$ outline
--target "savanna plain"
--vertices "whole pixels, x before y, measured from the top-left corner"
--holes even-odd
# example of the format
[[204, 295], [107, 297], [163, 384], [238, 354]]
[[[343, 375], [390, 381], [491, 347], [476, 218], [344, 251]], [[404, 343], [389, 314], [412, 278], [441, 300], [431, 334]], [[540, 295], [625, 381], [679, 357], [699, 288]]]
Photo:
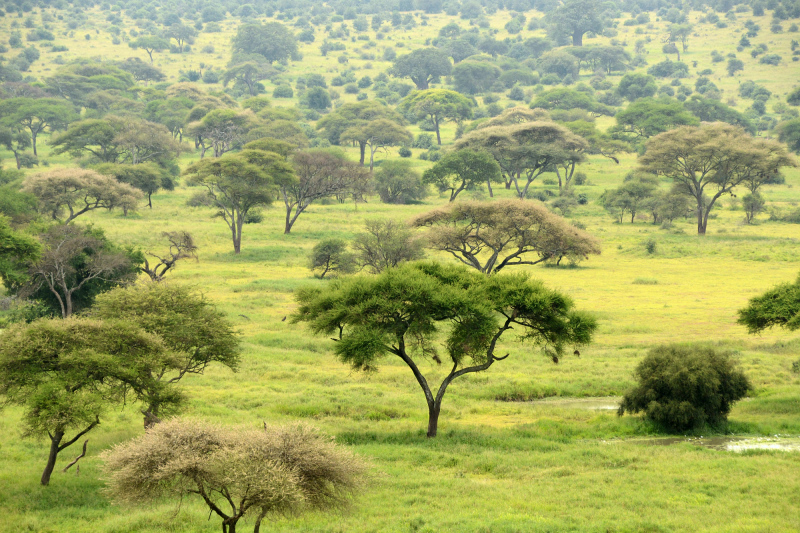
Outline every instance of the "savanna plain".
[[[577, 308], [594, 314], [599, 324], [592, 343], [554, 363], [535, 347], [505, 336], [501, 350], [510, 356], [489, 369], [454, 380], [443, 401], [438, 437], [426, 438], [427, 410], [421, 391], [404, 362], [385, 357], [376, 372], [359, 373], [335, 358], [332, 341], [291, 320], [298, 287], [328, 285], [308, 268], [312, 248], [325, 238], [353, 239], [370, 219], [405, 221], [449, 202], [431, 186], [428, 197], [408, 205], [385, 204], [373, 193], [362, 202], [328, 200], [313, 202], [286, 235], [282, 200], [263, 208], [261, 222], [244, 225], [241, 254], [233, 254], [230, 232], [211, 207], [186, 205], [199, 190], [180, 178], [174, 190], [161, 190], [133, 212], [92, 210], [78, 220], [101, 228], [110, 241], [146, 252], [164, 248], [162, 232], [189, 231], [198, 247], [197, 260], [184, 260], [168, 275], [168, 282], [197, 288], [231, 320], [241, 338], [241, 363], [236, 373], [218, 364], [180, 381], [188, 400], [179, 416], [248, 427], [306, 421], [368, 461], [370, 475], [366, 486], [344, 510], [268, 518], [261, 527], [267, 531], [362, 532], [787, 532], [800, 530], [800, 452], [757, 448], [736, 452], [697, 445], [701, 437], [796, 439], [800, 437], [800, 376], [792, 366], [800, 357], [798, 333], [776, 328], [753, 336], [736, 319], [751, 298], [797, 277], [800, 263], [800, 226], [772, 218], [769, 212], [790, 212], [800, 203], [800, 170], [784, 169], [785, 182], [760, 188], [768, 209], [745, 224], [740, 188], [718, 200], [704, 236], [698, 236], [693, 218], [679, 218], [663, 228], [646, 217], [616, 222], [602, 206], [601, 194], [622, 184], [624, 176], [638, 165], [636, 152], [622, 152], [618, 164], [598, 153], [577, 166], [587, 179], [573, 188], [588, 201], [572, 208], [566, 217], [600, 240], [602, 252], [576, 264], [522, 266], [515, 268], [572, 298]], [[115, 406], [91, 433], [79, 474], [60, 471], [78, 447], [66, 449], [48, 487], [39, 486], [39, 477], [48, 453], [46, 442], [21, 436], [21, 407], [5, 406], [0, 414], [0, 530], [50, 532], [218, 532], [219, 523], [199, 500], [158, 500], [147, 506], [117, 505], [107, 497], [99, 452], [143, 433], [141, 414], [135, 405]], [[620, 397], [635, 384], [633, 369], [651, 347], [667, 343], [701, 343], [731, 353], [754, 386], [748, 397], [735, 404], [724, 427], [669, 435], [638, 415], [616, 415]], [[685, 8], [695, 33], [681, 58], [696, 72], [714, 67], [713, 82], [744, 113], [748, 103], [737, 95], [738, 85], [747, 78], [772, 90], [771, 106], [796, 87], [800, 69], [790, 59], [790, 44], [800, 33], [769, 33], [770, 8], [763, 17], [739, 11], [726, 29], [696, 21], [713, 8], [692, 9]], [[56, 16], [63, 11], [43, 4], [19, 16], [10, 9], [0, 21], [0, 40], [8, 40], [14, 22], [51, 13], [56, 43], [69, 51], [44, 51], [25, 75], [43, 81], [64, 62], [91, 55], [115, 62], [133, 56], [149, 61], [144, 51], [113, 43], [105, 16], [116, 12], [126, 32], [138, 24], [128, 12], [106, 4], [82, 9], [87, 19], [72, 32]], [[155, 53], [155, 63], [173, 84], [191, 69], [226, 69], [239, 18], [227, 13], [215, 33], [200, 32], [190, 53]], [[303, 60], [289, 61], [280, 77], [283, 83], [317, 72], [330, 80], [346, 67], [374, 78], [389, 68], [392, 61], [351, 55], [348, 66], [318, 50], [326, 36], [325, 23], [312, 26], [316, 41], [299, 45]], [[763, 42], [785, 56], [781, 67], [762, 64], [744, 52], [745, 71], [730, 77], [711, 58], [712, 50], [733, 51], [748, 19], [764, 27], [753, 43]], [[391, 28], [378, 41], [372, 29], [366, 41], [343, 40], [349, 48], [377, 42], [378, 49], [403, 43], [398, 55], [422, 46], [450, 22], [469, 28], [469, 21], [442, 13], [412, 15], [427, 22], [412, 29]], [[69, 155], [54, 152], [47, 132], [39, 140], [39, 167], [23, 169], [24, 175], [77, 165]], [[660, 37], [670, 24], [652, 10], [645, 34], [651, 65], [662, 59]], [[517, 37], [504, 29], [513, 12], [502, 9], [483, 14], [499, 40]], [[638, 26], [621, 24], [633, 15], [620, 13], [616, 38], [632, 48]], [[177, 163], [183, 170], [200, 158], [188, 135]], [[436, 384], [450, 368], [425, 359], [420, 368]], [[376, 153], [377, 164], [400, 159], [397, 146]], [[443, 150], [455, 141], [455, 123], [442, 126]], [[434, 165], [413, 149], [412, 165], [420, 172]], [[273, 108], [301, 106], [301, 98], [271, 99]], [[485, 188], [462, 192], [462, 199], [490, 200]], [[514, 190], [494, 184], [494, 199], [512, 199]], [[532, 185], [533, 192], [554, 189], [546, 174]], [[615, 124], [613, 117], [599, 115], [594, 121], [602, 131]], [[451, 255], [428, 250], [426, 258], [451, 264]], [[1, 150], [5, 169], [13, 168], [14, 154]], [[607, 44], [610, 38], [597, 34], [584, 44]], [[545, 35], [545, 28], [523, 29], [522, 36]], [[343, 146], [348, 158], [358, 161], [358, 148]], [[526, 105], [499, 94], [500, 105]], [[222, 84], [209, 83], [202, 91], [224, 91]], [[356, 102], [356, 95], [343, 93], [337, 102]], [[262, 79], [268, 98], [277, 83]], [[587, 83], [593, 73], [583, 71], [577, 81]], [[658, 187], [668, 191], [671, 181], [661, 177]], [[408, 126], [415, 136], [425, 132], [414, 124]], [[528, 20], [545, 16], [531, 8]], [[290, 26], [301, 14], [280, 20]], [[252, 516], [239, 525], [247, 531]], [[277, 20], [259, 15], [256, 22]]]

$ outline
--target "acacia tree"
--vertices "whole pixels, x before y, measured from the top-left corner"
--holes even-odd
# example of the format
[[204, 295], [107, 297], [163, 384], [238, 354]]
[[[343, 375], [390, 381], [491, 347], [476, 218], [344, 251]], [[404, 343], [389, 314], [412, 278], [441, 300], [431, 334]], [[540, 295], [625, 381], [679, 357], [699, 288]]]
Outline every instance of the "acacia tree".
[[[384, 149], [389, 146], [394, 146], [412, 141], [413, 136], [409, 130], [400, 123], [384, 118], [379, 118], [371, 121], [359, 121], [342, 132], [340, 136], [341, 141], [352, 141], [358, 143], [362, 150], [369, 146], [370, 154], [369, 168], [371, 172], [374, 167], [374, 154], [379, 150]], [[362, 159], [361, 164], [365, 164]]]
[[165, 29], [163, 34], [166, 39], [175, 39], [177, 44], [179, 53], [183, 53], [186, 45], [194, 44], [195, 38], [197, 35], [197, 31], [193, 27], [180, 24], [174, 24]]
[[[338, 358], [356, 370], [370, 371], [376, 368], [384, 355], [396, 356], [410, 368], [423, 392], [428, 408], [428, 437], [436, 437], [442, 400], [449, 383], [461, 376], [486, 370], [509, 355], [498, 356], [499, 344], [504, 334], [513, 328], [520, 337], [540, 346], [556, 363], [567, 345], [588, 344], [596, 327], [595, 319], [575, 310], [570, 299], [523, 275], [501, 275], [486, 277], [461, 267], [429, 263], [414, 263], [390, 269], [375, 277], [357, 277], [335, 282], [327, 287], [309, 287], [297, 291], [298, 311], [292, 318], [293, 322], [307, 322], [314, 333], [338, 336], [334, 349]], [[426, 358], [446, 365], [447, 373], [434, 393], [419, 365]]]
[[136, 439], [119, 445], [104, 454], [111, 495], [119, 502], [148, 503], [165, 495], [176, 497], [196, 495], [221, 519], [223, 533], [236, 533], [237, 524], [246, 515], [256, 513], [254, 533], [259, 533], [262, 521], [269, 515], [281, 515], [315, 509], [323, 510], [342, 506], [361, 488], [365, 465], [346, 450], [307, 425], [253, 429], [224, 427], [175, 419], [157, 425]]
[[145, 331], [158, 337], [170, 352], [170, 356], [154, 362], [140, 376], [130, 376], [125, 380], [141, 403], [145, 429], [160, 421], [160, 417], [175, 411], [180, 407], [184, 399], [176, 387], [180, 380], [188, 374], [202, 374], [211, 363], [218, 363], [236, 371], [239, 361], [238, 339], [231, 323], [201, 294], [195, 290], [173, 284], [147, 283], [113, 290], [99, 295], [90, 311], [92, 317], [135, 324]]
[[188, 167], [185, 172], [190, 183], [205, 187], [214, 204], [220, 211], [216, 214], [224, 219], [231, 232], [235, 255], [241, 252], [241, 236], [245, 218], [250, 209], [259, 205], [267, 205], [272, 202], [277, 184], [286, 187], [293, 179], [292, 169], [279, 154], [250, 149], [234, 154], [228, 154], [212, 159], [204, 159]]
[[129, 46], [134, 49], [144, 49], [150, 58], [151, 66], [153, 63], [153, 52], [160, 52], [169, 49], [169, 43], [168, 39], [153, 35], [145, 35], [129, 42]]
[[429, 247], [449, 253], [462, 263], [487, 275], [496, 273], [508, 266], [537, 264], [546, 261], [560, 262], [565, 256], [575, 261], [588, 258], [588, 254], [600, 254], [600, 246], [596, 239], [566, 221], [543, 206], [520, 200], [505, 200], [496, 202], [463, 202], [448, 205], [419, 216], [412, 221], [413, 226], [430, 228], [427, 234]]
[[[403, 117], [393, 109], [375, 100], [365, 100], [360, 102], [348, 103], [342, 105], [320, 119], [317, 123], [316, 128], [322, 131], [331, 144], [340, 145], [341, 136], [344, 131], [356, 125], [362, 126], [378, 119], [385, 119], [401, 126], [406, 125]], [[352, 140], [358, 143], [360, 150], [360, 164], [365, 165], [365, 155], [367, 143], [359, 138]]]
[[160, 256], [148, 251], [146, 255], [158, 260], [152, 266], [145, 256], [143, 265], [141, 271], [148, 275], [152, 281], [157, 282], [162, 281], [167, 272], [175, 267], [178, 261], [192, 258], [198, 260], [196, 252], [198, 248], [195, 243], [190, 233], [183, 231], [177, 231], [173, 232], [163, 232], [162, 236], [168, 240], [169, 246], [167, 253]]
[[746, 307], [738, 312], [739, 316], [738, 323], [748, 328], [748, 332], [752, 334], [760, 333], [767, 329], [777, 326], [793, 331], [800, 329], [800, 275], [793, 284], [787, 283], [780, 284], [761, 295], [751, 299]]
[[419, 91], [430, 89], [428, 84], [437, 81], [440, 77], [450, 75], [452, 68], [450, 60], [445, 53], [435, 48], [424, 48], [396, 58], [393, 65], [389, 70], [390, 75], [397, 77], [409, 77]]
[[446, 155], [431, 168], [425, 171], [422, 178], [424, 183], [435, 185], [440, 192], [449, 191], [449, 201], [453, 202], [460, 193], [465, 190], [473, 190], [485, 181], [491, 190], [491, 183], [502, 181], [500, 168], [496, 161], [486, 152], [464, 149]]
[[98, 425], [103, 414], [110, 405], [125, 403], [125, 376], [136, 375], [149, 367], [152, 361], [163, 359], [166, 354], [165, 346], [158, 338], [147, 333], [130, 323], [117, 321], [102, 321], [72, 318], [41, 320], [28, 324], [17, 324], [4, 331], [0, 351], [0, 393], [8, 403], [22, 406], [25, 437], [48, 437], [50, 444], [48, 459], [41, 478], [41, 485], [48, 485], [59, 453], [76, 442]]
[[62, 223], [67, 224], [79, 216], [95, 209], [113, 209], [120, 206], [126, 211], [135, 207], [142, 194], [130, 185], [119, 182], [112, 177], [100, 174], [94, 170], [72, 168], [55, 170], [30, 176], [23, 182], [23, 190], [35, 196], [39, 200], [40, 211], [49, 214], [54, 221], [67, 214]]
[[50, 144], [53, 148], [54, 153], [59, 154], [67, 152], [74, 157], [79, 157], [85, 154], [89, 154], [102, 162], [111, 163], [117, 162], [120, 157], [120, 152], [118, 135], [124, 128], [124, 123], [122, 119], [114, 116], [107, 116], [101, 119], [88, 119], [73, 123], [65, 132], [51, 137]]
[[395, 267], [402, 263], [422, 259], [424, 256], [423, 243], [413, 232], [409, 227], [393, 220], [366, 220], [365, 225], [365, 232], [356, 235], [353, 240], [352, 245], [355, 252], [355, 261], [362, 269], [367, 268], [372, 274], [378, 274], [389, 268]]
[[240, 142], [246, 133], [252, 126], [254, 116], [250, 110], [240, 111], [229, 109], [215, 109], [210, 111], [199, 120], [187, 125], [187, 133], [196, 137], [201, 148], [201, 160], [209, 148], [213, 149], [214, 157], [218, 157], [231, 150]]
[[657, 135], [647, 142], [645, 154], [640, 157], [639, 162], [641, 170], [671, 178], [682, 192], [695, 200], [698, 234], [705, 236], [709, 215], [716, 201], [724, 194], [729, 194], [737, 186], [751, 180], [766, 181], [785, 166], [798, 166], [795, 160], [780, 143], [771, 140], [754, 138], [740, 128], [720, 121], [695, 127], [685, 126]]
[[5, 100], [0, 103], [0, 123], [11, 126], [16, 125], [28, 129], [31, 136], [33, 154], [38, 156], [37, 147], [37, 141], [38, 135], [48, 130], [52, 132], [64, 128], [72, 121], [78, 118], [72, 105], [65, 100], [53, 98], [36, 98], [18, 97]]
[[284, 234], [289, 234], [297, 219], [311, 203], [322, 198], [334, 196], [344, 197], [354, 191], [363, 189], [363, 183], [369, 180], [369, 171], [356, 163], [348, 161], [343, 153], [320, 149], [296, 152], [292, 158], [297, 180], [281, 182], [280, 187], [286, 210]]
[[437, 144], [441, 146], [440, 124], [447, 121], [461, 122], [472, 117], [471, 103], [469, 99], [454, 91], [442, 89], [429, 89], [427, 90], [413, 92], [406, 97], [398, 107], [398, 111], [411, 113], [417, 116], [418, 120], [429, 119], [434, 127], [437, 139]]
[[[554, 172], [560, 166], [572, 167], [583, 159], [582, 153], [590, 146], [586, 141], [563, 126], [550, 121], [525, 122], [509, 126], [497, 126], [477, 129], [458, 140], [455, 145], [455, 149], [485, 150], [494, 157], [500, 167], [508, 189], [513, 184], [520, 199], [525, 198], [531, 184], [544, 172]], [[520, 184], [521, 179], [525, 180], [524, 184]]]
[[28, 270], [30, 281], [19, 289], [19, 294], [50, 302], [59, 310], [62, 317], [67, 318], [77, 310], [90, 306], [96, 295], [115, 286], [134, 281], [142, 256], [137, 252], [125, 252], [117, 249], [107, 241], [100, 231], [71, 224], [53, 226], [40, 235], [42, 252], [35, 262], [30, 263]]

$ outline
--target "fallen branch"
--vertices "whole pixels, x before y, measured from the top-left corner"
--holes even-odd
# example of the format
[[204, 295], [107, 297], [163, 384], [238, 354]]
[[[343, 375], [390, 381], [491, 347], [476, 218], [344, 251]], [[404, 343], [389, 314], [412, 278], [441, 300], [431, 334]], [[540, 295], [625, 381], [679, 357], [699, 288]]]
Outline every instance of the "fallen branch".
[[77, 463], [82, 458], [86, 455], [88, 440], [89, 439], [86, 439], [83, 444], [82, 453], [78, 456], [61, 471], [65, 473], [66, 473], [68, 469]]

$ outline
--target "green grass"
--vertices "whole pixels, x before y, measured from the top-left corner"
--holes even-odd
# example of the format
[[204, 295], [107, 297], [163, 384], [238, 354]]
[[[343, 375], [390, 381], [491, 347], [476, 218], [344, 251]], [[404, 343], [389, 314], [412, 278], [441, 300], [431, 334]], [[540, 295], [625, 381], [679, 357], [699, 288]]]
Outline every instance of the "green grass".
[[[195, 191], [184, 186], [154, 196], [154, 205], [126, 218], [117, 213], [97, 212], [80, 219], [98, 225], [115, 241], [155, 252], [163, 248], [160, 231], [190, 230], [200, 247], [198, 262], [184, 261], [170, 276], [173, 282], [200, 287], [236, 325], [243, 339], [243, 364], [238, 374], [213, 366], [202, 376], [188, 376], [182, 384], [190, 400], [184, 415], [250, 426], [308, 420], [367, 458], [373, 466], [370, 487], [346, 512], [274, 520], [267, 531], [528, 532], [729, 532], [798, 531], [799, 454], [762, 452], [735, 454], [688, 445], [650, 446], [643, 441], [657, 432], [640, 418], [532, 400], [551, 397], [620, 397], [633, 383], [633, 370], [650, 345], [666, 342], [706, 342], [734, 352], [756, 389], [752, 397], [734, 406], [728, 430], [737, 435], [800, 435], [800, 375], [792, 372], [792, 362], [800, 359], [797, 335], [775, 330], [754, 338], [736, 323], [736, 313], [750, 298], [797, 275], [800, 246], [798, 225], [770, 222], [761, 214], [756, 225], [742, 225], [743, 212], [724, 199], [704, 238], [697, 237], [692, 221], [678, 221], [667, 231], [642, 220], [616, 225], [596, 202], [603, 190], [618, 186], [626, 172], [635, 166], [635, 156], [626, 154], [619, 165], [594, 156], [582, 167], [591, 184], [576, 188], [590, 199], [571, 216], [603, 241], [603, 253], [573, 268], [526, 268], [531, 274], [574, 298], [579, 308], [594, 312], [601, 322], [595, 343], [555, 365], [527, 345], [506, 343], [510, 357], [487, 372], [454, 381], [444, 399], [439, 438], [425, 439], [425, 402], [407, 367], [387, 359], [376, 374], [356, 374], [333, 358], [330, 341], [281, 319], [294, 311], [293, 290], [305, 284], [321, 284], [306, 267], [308, 253], [319, 240], [334, 236], [352, 238], [367, 219], [384, 217], [405, 220], [448, 201], [436, 195], [415, 206], [388, 206], [372, 196], [366, 204], [312, 205], [299, 219], [291, 235], [283, 235], [281, 204], [265, 210], [264, 223], [245, 226], [242, 255], [234, 256], [227, 228], [208, 208], [188, 208], [184, 204]], [[81, 461], [81, 475], [56, 473], [48, 489], [37, 485], [47, 455], [44, 443], [20, 438], [20, 410], [6, 407], [0, 419], [0, 531], [104, 532], [219, 531], [218, 523], [196, 501], [158, 502], [146, 507], [116, 507], [104, 497], [98, 452], [141, 433], [141, 418], [131, 406], [114, 410], [90, 436], [89, 455]], [[752, 78], [782, 97], [796, 83], [798, 69], [789, 60], [790, 33], [769, 34], [769, 17], [755, 17], [763, 29], [752, 44], [766, 43], [785, 58], [781, 68], [759, 65], [744, 52], [745, 71], [730, 79], [710, 57], [710, 51], [735, 48], [744, 16], [725, 30], [699, 24], [684, 58], [693, 71], [714, 68], [713, 81], [744, 110], [749, 103], [735, 96], [738, 81]], [[236, 21], [223, 22], [224, 33], [201, 34], [190, 55], [158, 54], [156, 61], [174, 82], [180, 69], [197, 68], [200, 61], [221, 69], [229, 58], [229, 39]], [[113, 44], [99, 21], [100, 34], [85, 42], [89, 27], [77, 29], [73, 38], [59, 36], [55, 44], [67, 44], [69, 53], [48, 54], [31, 67], [32, 76], [46, 77], [56, 54], [67, 60], [87, 54], [119, 59], [145, 53]], [[399, 53], [422, 45], [450, 20], [439, 14], [412, 32], [392, 32], [371, 52], [402, 42]], [[337, 51], [323, 59], [317, 51], [324, 35], [318, 29], [316, 43], [302, 46], [304, 61], [289, 66], [288, 80], [310, 71], [335, 76]], [[800, 170], [788, 170], [786, 186], [766, 186], [763, 193], [772, 206], [789, 207], [800, 202]], [[351, 63], [373, 78], [389, 66], [385, 61], [358, 59], [363, 42], [347, 43]], [[659, 20], [649, 32], [649, 63], [661, 61], [659, 35], [668, 23]], [[40, 155], [54, 167], [72, 163], [66, 156], [52, 156], [45, 136]], [[618, 40], [631, 44], [642, 37], [620, 23]], [[490, 17], [493, 27], [502, 28], [510, 15], [502, 11]], [[423, 371], [440, 379], [445, 371], [427, 363]], [[449, 123], [442, 132], [446, 143], [453, 139], [456, 129]], [[656, 253], [648, 254], [643, 242], [655, 240]], [[199, 52], [207, 43], [215, 45], [214, 55]], [[15, 18], [7, 15], [0, 23], [3, 32]], [[182, 166], [198, 156], [183, 155]], [[598, 36], [586, 44], [610, 41]], [[501, 187], [496, 196], [511, 197]], [[295, 105], [296, 99], [274, 105]], [[78, 454], [70, 448], [64, 459]]]

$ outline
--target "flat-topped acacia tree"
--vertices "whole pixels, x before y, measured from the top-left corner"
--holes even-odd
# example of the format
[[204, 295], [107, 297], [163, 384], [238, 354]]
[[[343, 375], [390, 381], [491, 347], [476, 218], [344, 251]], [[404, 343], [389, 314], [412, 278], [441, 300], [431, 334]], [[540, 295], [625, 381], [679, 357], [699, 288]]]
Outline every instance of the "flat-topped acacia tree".
[[[486, 370], [509, 355], [498, 356], [505, 333], [513, 329], [518, 338], [534, 342], [557, 363], [567, 345], [582, 345], [590, 343], [597, 322], [590, 315], [575, 310], [571, 299], [522, 274], [485, 276], [462, 267], [430, 263], [412, 263], [389, 269], [376, 276], [359, 276], [335, 281], [323, 287], [306, 287], [297, 292], [298, 310], [292, 318], [293, 322], [308, 322], [315, 334], [338, 335], [334, 348], [337, 357], [357, 370], [374, 370], [384, 356], [396, 356], [409, 367], [424, 394], [428, 408], [428, 437], [436, 437], [442, 400], [449, 384], [460, 376]], [[437, 391], [432, 390], [419, 365], [424, 360], [432, 360], [449, 368]]]

